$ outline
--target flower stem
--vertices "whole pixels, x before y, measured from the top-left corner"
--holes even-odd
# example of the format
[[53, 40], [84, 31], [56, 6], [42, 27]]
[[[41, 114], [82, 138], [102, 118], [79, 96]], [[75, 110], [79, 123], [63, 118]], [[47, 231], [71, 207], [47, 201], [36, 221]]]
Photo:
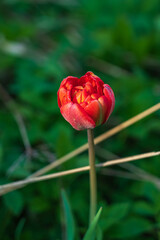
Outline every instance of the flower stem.
[[94, 142], [93, 131], [92, 129], [88, 129], [87, 132], [88, 136], [89, 152], [89, 156], [90, 174], [90, 224], [94, 218], [96, 214], [97, 208], [97, 183], [96, 178], [95, 161], [95, 155]]

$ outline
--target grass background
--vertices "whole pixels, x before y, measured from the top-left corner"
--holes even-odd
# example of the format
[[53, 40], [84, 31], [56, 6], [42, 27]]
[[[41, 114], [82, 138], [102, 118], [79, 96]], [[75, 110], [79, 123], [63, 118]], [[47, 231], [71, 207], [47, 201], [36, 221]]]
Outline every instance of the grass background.
[[[70, 75], [79, 77], [89, 70], [94, 72], [114, 89], [116, 100], [115, 110], [106, 125], [95, 128], [95, 137], [157, 103], [160, 95], [160, 7], [159, 0], [87, 0], [33, 1], [1, 0], [0, 7], [0, 184], [22, 179], [79, 146], [87, 141], [86, 131], [80, 132], [75, 131], [61, 116], [57, 103], [57, 91], [63, 78]], [[65, 239], [65, 225], [61, 195], [61, 189], [65, 189], [73, 212], [76, 228], [75, 239], [81, 239], [87, 228], [88, 222], [89, 189], [88, 173], [83, 173], [44, 182], [33, 184], [23, 189], [4, 195], [0, 200], [0, 238], [4, 240], [16, 239], [53, 240]], [[160, 191], [151, 181], [139, 181], [118, 176], [109, 176], [104, 172], [99, 171], [98, 176], [98, 194], [99, 206], [103, 206], [100, 224], [103, 234], [103, 239], [113, 240], [124, 239], [149, 240], [160, 239], [159, 225], [160, 221]], [[159, 149], [160, 143], [160, 128], [159, 111], [98, 145], [96, 157], [98, 163], [113, 158], [113, 154], [123, 157]], [[159, 177], [160, 158], [158, 157], [133, 163], [137, 167]], [[24, 121], [29, 141], [32, 148], [32, 157], [27, 153], [15, 118], [17, 113]], [[59, 167], [58, 171], [88, 165], [87, 151]], [[123, 170], [117, 166], [114, 170]]]

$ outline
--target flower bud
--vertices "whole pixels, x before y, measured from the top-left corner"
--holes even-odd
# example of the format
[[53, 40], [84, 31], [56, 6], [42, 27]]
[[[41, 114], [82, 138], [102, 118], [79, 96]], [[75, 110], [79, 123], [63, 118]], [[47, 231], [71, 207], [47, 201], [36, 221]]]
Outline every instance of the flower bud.
[[104, 84], [104, 83], [99, 77], [95, 75], [91, 72], [87, 72], [85, 75], [80, 78], [69, 76], [63, 80], [58, 91], [58, 105], [60, 109], [62, 116], [77, 130], [92, 129], [99, 125], [104, 124], [107, 120], [112, 112], [115, 104], [115, 99], [114, 94], [111, 88], [108, 84]]

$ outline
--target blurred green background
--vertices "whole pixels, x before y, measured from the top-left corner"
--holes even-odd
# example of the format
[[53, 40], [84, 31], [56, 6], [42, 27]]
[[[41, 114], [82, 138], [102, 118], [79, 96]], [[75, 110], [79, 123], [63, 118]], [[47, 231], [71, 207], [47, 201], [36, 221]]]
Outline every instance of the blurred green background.
[[[80, 132], [75, 131], [61, 116], [57, 103], [57, 91], [63, 78], [69, 75], [80, 77], [90, 70], [100, 77], [114, 89], [116, 100], [115, 110], [106, 125], [95, 128], [95, 137], [159, 102], [160, 92], [160, 0], [58, 0], [39, 0], [33, 1], [1, 0], [0, 5], [0, 184], [22, 179], [58, 158], [75, 149], [87, 141], [86, 131]], [[61, 189], [65, 189], [71, 206], [75, 222], [75, 239], [82, 239], [88, 225], [89, 205], [89, 193], [88, 173], [83, 173], [33, 184], [22, 189], [5, 195], [0, 198], [0, 240], [30, 240], [55, 240], [66, 239], [65, 234], [66, 229], [61, 196]], [[160, 239], [160, 185], [155, 184], [153, 177], [149, 177], [148, 173], [160, 177], [160, 169], [159, 156], [149, 159], [98, 171], [98, 196], [99, 206], [104, 206], [100, 222], [100, 226], [103, 231], [103, 237], [98, 239], [111, 240], [126, 239], [147, 240]], [[117, 155], [123, 157], [159, 150], [160, 142], [160, 128], [159, 111], [98, 145], [96, 149], [97, 162], [102, 162], [113, 158]], [[87, 151], [64, 164], [54, 171], [59, 171], [83, 166], [88, 164]], [[24, 126], [27, 132], [27, 138], [25, 133]]]

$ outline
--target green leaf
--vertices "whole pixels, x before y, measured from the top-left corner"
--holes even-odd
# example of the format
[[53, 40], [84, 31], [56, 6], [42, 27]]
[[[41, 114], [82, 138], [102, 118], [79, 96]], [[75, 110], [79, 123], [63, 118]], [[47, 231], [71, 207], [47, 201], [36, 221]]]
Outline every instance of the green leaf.
[[40, 213], [44, 212], [43, 213], [50, 209], [50, 205], [48, 200], [47, 202], [46, 199], [41, 196], [41, 198], [37, 197], [32, 197], [32, 198], [29, 202], [30, 206], [30, 210], [34, 213]]
[[104, 230], [108, 229], [109, 228], [113, 225], [117, 223], [126, 216], [129, 210], [129, 205], [130, 207], [129, 203], [120, 203], [118, 204], [114, 204], [112, 205], [108, 208], [106, 208], [101, 221], [101, 225]]
[[97, 229], [96, 240], [102, 240], [103, 238], [103, 234], [102, 230], [98, 224]]
[[135, 203], [135, 206], [133, 207], [133, 211], [138, 214], [144, 216], [154, 216], [155, 212], [155, 211], [154, 207], [150, 204], [146, 202], [142, 201]]
[[18, 215], [20, 214], [23, 208], [24, 203], [23, 200], [22, 196], [18, 191], [14, 191], [14, 192], [9, 193], [3, 196], [3, 199], [6, 206], [13, 214]]
[[87, 232], [84, 237], [83, 240], [94, 240], [95, 239], [96, 231], [96, 227], [98, 223], [102, 210], [102, 208], [100, 208], [97, 214], [93, 220], [88, 230], [87, 231]]
[[128, 239], [129, 237], [133, 238], [133, 237], [141, 235], [142, 233], [146, 233], [152, 229], [153, 227], [154, 226], [150, 224], [150, 222], [142, 218], [138, 218], [132, 217], [134, 218], [127, 219], [127, 221], [121, 222], [116, 226], [116, 232], [114, 227], [112, 230], [112, 233], [110, 233], [110, 237], [114, 238], [113, 239], [117, 238], [119, 239], [124, 238], [122, 239], [126, 238]]
[[15, 238], [16, 240], [20, 240], [21, 234], [26, 220], [24, 219], [26, 218], [21, 218], [23, 219], [19, 219], [21, 220], [19, 221], [15, 231]]
[[67, 197], [66, 193], [63, 189], [62, 191], [62, 198], [64, 210], [65, 218], [65, 222], [66, 230], [67, 240], [74, 240], [75, 238], [75, 225], [73, 216], [69, 202], [68, 198]]

